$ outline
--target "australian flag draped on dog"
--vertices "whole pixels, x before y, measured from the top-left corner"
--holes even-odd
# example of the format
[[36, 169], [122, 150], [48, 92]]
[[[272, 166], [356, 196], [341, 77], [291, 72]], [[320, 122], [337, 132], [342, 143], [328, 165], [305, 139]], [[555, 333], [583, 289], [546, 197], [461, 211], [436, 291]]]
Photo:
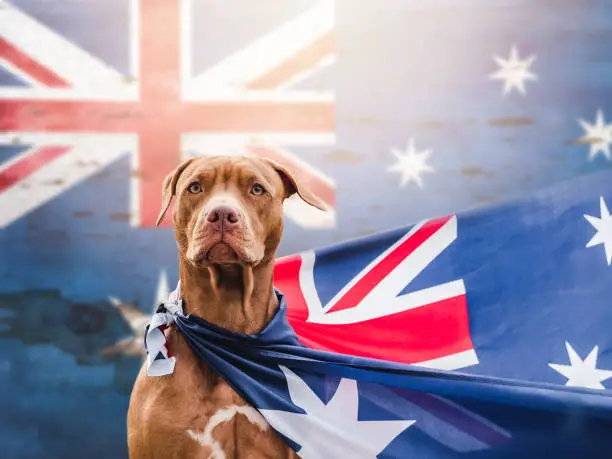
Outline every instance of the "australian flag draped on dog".
[[163, 327], [174, 322], [197, 355], [218, 372], [304, 458], [401, 458], [508, 457], [603, 458], [612, 455], [612, 367], [610, 279], [612, 256], [612, 192], [610, 171], [562, 184], [534, 196], [487, 209], [442, 217], [342, 245], [279, 260], [274, 277], [281, 308], [263, 331], [255, 335], [234, 334], [192, 315], [184, 317], [177, 289], [153, 317], [146, 336], [150, 376], [172, 373], [174, 359], [164, 340]]

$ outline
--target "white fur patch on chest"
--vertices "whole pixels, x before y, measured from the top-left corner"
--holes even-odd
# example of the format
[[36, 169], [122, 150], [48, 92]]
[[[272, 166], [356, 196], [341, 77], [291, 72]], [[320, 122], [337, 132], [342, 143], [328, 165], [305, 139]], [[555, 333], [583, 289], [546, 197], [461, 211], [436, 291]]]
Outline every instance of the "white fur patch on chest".
[[204, 431], [198, 433], [190, 429], [186, 433], [194, 440], [198, 442], [203, 446], [210, 448], [212, 452], [209, 458], [214, 459], [226, 459], [226, 455], [218, 441], [213, 438], [213, 430], [219, 425], [229, 421], [239, 414], [244, 415], [250, 423], [254, 424], [263, 431], [269, 430], [269, 425], [263, 416], [257, 410], [252, 407], [244, 405], [243, 406], [233, 405], [232, 406], [218, 410], [209, 420], [205, 427]]

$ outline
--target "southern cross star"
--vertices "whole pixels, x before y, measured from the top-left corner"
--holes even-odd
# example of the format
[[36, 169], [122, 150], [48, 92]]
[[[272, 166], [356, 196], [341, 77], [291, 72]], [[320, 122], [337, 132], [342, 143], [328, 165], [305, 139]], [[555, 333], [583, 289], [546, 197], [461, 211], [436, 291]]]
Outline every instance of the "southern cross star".
[[517, 49], [514, 45], [510, 50], [510, 55], [508, 59], [503, 59], [494, 55], [494, 59], [500, 68], [494, 73], [488, 76], [492, 79], [504, 80], [503, 95], [509, 94], [514, 88], [518, 92], [524, 95], [526, 94], [525, 83], [528, 80], [538, 80], [537, 74], [532, 73], [529, 69], [535, 59], [535, 55], [531, 55], [523, 60], [520, 59]]
[[607, 263], [609, 266], [612, 262], [612, 217], [606, 205], [604, 198], [600, 196], [600, 218], [584, 214], [585, 219], [596, 229], [596, 234], [590, 239], [586, 245], [587, 248], [603, 244], [605, 251]]
[[302, 447], [298, 452], [299, 456], [306, 459], [319, 459], [323, 457], [361, 459], [375, 459], [378, 454], [383, 451], [394, 438], [415, 422], [411, 420], [379, 421], [358, 421], [358, 387], [356, 381], [342, 378], [335, 393], [326, 405], [299, 376], [284, 366], [279, 366], [286, 378], [291, 399], [294, 404], [304, 410], [306, 414], [274, 410], [260, 410], [269, 423], [278, 431]]
[[566, 386], [583, 387], [593, 389], [606, 389], [601, 383], [607, 379], [612, 377], [612, 371], [600, 369], [597, 368], [597, 362], [598, 346], [595, 346], [583, 361], [570, 344], [566, 342], [566, 348], [569, 357], [570, 365], [555, 364], [549, 363], [549, 366], [567, 378]]
[[590, 143], [589, 160], [593, 160], [600, 152], [609, 160], [611, 159], [610, 152], [610, 146], [612, 143], [612, 124], [606, 124], [603, 111], [599, 109], [596, 115], [596, 120], [594, 124], [588, 124], [584, 119], [577, 120], [585, 132], [584, 136], [579, 139], [579, 140]]
[[398, 161], [392, 166], [387, 169], [390, 172], [397, 172], [401, 174], [401, 178], [400, 187], [403, 187], [411, 181], [414, 181], [419, 187], [423, 186], [421, 175], [424, 172], [432, 172], [434, 169], [425, 162], [431, 153], [431, 150], [425, 150], [421, 152], [417, 151], [413, 139], [409, 139], [406, 151], [402, 151], [392, 147], [392, 152]]

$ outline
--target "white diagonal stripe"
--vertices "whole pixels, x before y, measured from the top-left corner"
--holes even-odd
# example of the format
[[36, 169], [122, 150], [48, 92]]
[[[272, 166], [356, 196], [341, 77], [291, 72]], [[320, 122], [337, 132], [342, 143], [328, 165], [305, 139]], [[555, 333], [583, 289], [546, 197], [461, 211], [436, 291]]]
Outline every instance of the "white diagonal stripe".
[[12, 74], [16, 76], [20, 79], [24, 81], [29, 85], [36, 87], [42, 86], [42, 83], [37, 80], [32, 76], [25, 72], [21, 69], [13, 65], [11, 62], [0, 56], [0, 66], [4, 67], [7, 72]]
[[[134, 150], [135, 135], [90, 135], [86, 138], [77, 136], [64, 144], [72, 147], [67, 153], [49, 162], [19, 182], [0, 193], [0, 228], [4, 228], [12, 222], [51, 200], [73, 186], [98, 172], [105, 166], [113, 162], [122, 156]], [[42, 148], [39, 143], [36, 148]], [[67, 140], [70, 136], [64, 135]]]
[[285, 90], [294, 86], [300, 82], [306, 79], [321, 69], [328, 67], [335, 63], [336, 59], [335, 55], [328, 55], [318, 62], [315, 66], [310, 69], [304, 71], [294, 76], [287, 81], [280, 85], [276, 88], [280, 90]]
[[191, 100], [207, 98], [207, 94], [226, 91], [230, 88], [245, 88], [247, 84], [276, 67], [300, 50], [311, 44], [318, 38], [331, 31], [334, 26], [334, 3], [330, 0], [322, 0], [316, 6], [294, 19], [283, 24], [222, 61], [201, 74], [190, 83], [187, 90], [187, 95]]
[[76, 46], [47, 27], [8, 3], [3, 2], [0, 11], [0, 29], [4, 38], [31, 57], [36, 62], [49, 69], [76, 88], [96, 93], [100, 98], [100, 92], [109, 97], [118, 97], [130, 92], [130, 87], [135, 84], [125, 82], [123, 75], [102, 61]]
[[298, 196], [294, 195], [285, 201], [283, 209], [286, 216], [300, 227], [317, 229], [334, 228], [336, 223], [336, 214], [334, 210], [322, 211], [309, 205]]

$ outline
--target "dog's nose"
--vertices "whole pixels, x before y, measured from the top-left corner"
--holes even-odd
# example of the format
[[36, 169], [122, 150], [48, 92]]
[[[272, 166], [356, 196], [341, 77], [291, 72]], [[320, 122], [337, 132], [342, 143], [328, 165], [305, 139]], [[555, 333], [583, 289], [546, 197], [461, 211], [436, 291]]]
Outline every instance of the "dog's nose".
[[238, 223], [240, 219], [240, 213], [236, 210], [229, 206], [224, 205], [213, 208], [209, 211], [207, 217], [207, 221], [212, 223], [221, 222], [225, 225], [234, 225]]

